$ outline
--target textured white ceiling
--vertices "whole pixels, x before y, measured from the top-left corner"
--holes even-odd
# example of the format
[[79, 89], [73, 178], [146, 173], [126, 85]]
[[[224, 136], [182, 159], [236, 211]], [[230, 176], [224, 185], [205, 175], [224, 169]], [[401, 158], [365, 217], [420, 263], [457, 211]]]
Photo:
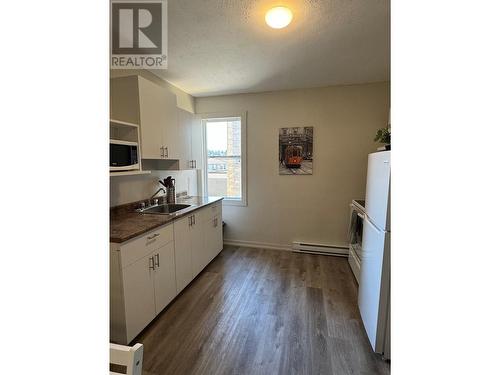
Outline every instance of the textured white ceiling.
[[[183, 90], [195, 96], [205, 96], [235, 93], [272, 91], [276, 90], [384, 81], [389, 79], [389, 0], [168, 0], [169, 70], [154, 72]], [[264, 17], [267, 10], [276, 5], [285, 5], [293, 11], [294, 19], [288, 27], [278, 30], [272, 29], [265, 24]]]

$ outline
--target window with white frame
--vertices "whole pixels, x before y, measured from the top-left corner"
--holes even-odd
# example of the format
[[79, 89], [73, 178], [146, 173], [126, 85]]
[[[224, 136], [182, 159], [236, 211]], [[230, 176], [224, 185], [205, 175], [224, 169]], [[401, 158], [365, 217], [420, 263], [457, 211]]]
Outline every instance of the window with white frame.
[[204, 132], [204, 194], [210, 196], [220, 196], [225, 198], [222, 204], [237, 205], [246, 205], [246, 127], [244, 114], [237, 116], [222, 116], [204, 117], [202, 121]]

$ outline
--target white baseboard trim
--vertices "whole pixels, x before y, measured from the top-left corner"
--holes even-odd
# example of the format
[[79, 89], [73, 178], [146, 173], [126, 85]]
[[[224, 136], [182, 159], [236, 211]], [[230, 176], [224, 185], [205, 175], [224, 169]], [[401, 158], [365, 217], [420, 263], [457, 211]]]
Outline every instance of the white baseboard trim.
[[268, 243], [251, 241], [236, 240], [228, 239], [224, 239], [224, 244], [226, 245], [246, 247], [255, 248], [259, 248], [277, 250], [287, 251], [291, 251], [292, 250], [291, 245], [285, 245], [272, 243]]

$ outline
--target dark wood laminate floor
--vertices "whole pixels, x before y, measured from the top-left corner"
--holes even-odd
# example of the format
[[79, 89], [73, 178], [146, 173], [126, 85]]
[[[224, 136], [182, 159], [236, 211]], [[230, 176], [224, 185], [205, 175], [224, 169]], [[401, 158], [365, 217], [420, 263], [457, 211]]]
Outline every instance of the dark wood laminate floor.
[[269, 250], [232, 247], [226, 246], [220, 254], [135, 341], [144, 344], [143, 375], [186, 374], [337, 374], [390, 374], [389, 365], [372, 352], [357, 309], [357, 288], [346, 258], [342, 258]]

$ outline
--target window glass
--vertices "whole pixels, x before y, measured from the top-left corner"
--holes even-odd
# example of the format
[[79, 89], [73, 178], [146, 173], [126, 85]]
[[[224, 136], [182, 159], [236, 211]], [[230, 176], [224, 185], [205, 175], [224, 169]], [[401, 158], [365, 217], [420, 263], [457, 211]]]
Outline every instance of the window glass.
[[242, 199], [242, 193], [241, 147], [241, 118], [229, 118], [227, 119], [212, 119], [206, 120], [207, 178], [207, 192], [209, 196], [219, 196], [231, 199]]

